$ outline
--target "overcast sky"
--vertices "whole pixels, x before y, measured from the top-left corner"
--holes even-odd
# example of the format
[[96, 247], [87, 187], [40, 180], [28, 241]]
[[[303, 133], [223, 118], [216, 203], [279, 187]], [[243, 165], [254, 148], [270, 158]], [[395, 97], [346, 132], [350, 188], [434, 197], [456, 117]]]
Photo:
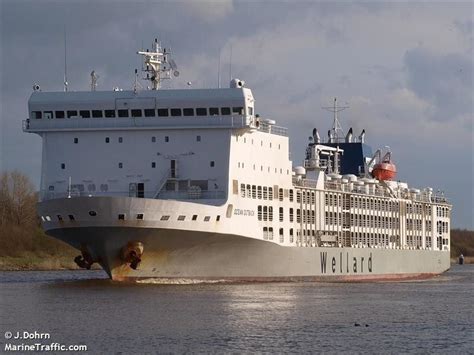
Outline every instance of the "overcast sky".
[[320, 108], [331, 104], [334, 96], [349, 107], [340, 116], [344, 132], [351, 126], [357, 135], [364, 127], [367, 131], [366, 140], [374, 149], [390, 145], [399, 173], [398, 178], [416, 187], [430, 186], [445, 191], [454, 205], [453, 226], [473, 229], [473, 149], [473, 3], [435, 2], [372, 2], [232, 1], [149, 1], [1, 1], [1, 138], [0, 171], [16, 169], [26, 173], [38, 186], [41, 161], [41, 141], [38, 136], [21, 132], [21, 121], [27, 117], [27, 102], [34, 82], [40, 84], [44, 91], [62, 90], [64, 51], [64, 25], [67, 33], [69, 90], [89, 90], [89, 73], [94, 69], [100, 75], [98, 90], [109, 90], [113, 87], [132, 88], [135, 68], [140, 67], [140, 59], [135, 53], [143, 44], [146, 49], [157, 35], [164, 45], [171, 48], [181, 76], [164, 86], [183, 89], [190, 80], [196, 88], [217, 86], [217, 65], [220, 51], [222, 86], [228, 86], [230, 53], [232, 47], [232, 75], [241, 79], [253, 90], [257, 114], [277, 120], [278, 124], [289, 127], [292, 158], [296, 166], [301, 163], [307, 139], [314, 127], [325, 133], [331, 124], [331, 114]]

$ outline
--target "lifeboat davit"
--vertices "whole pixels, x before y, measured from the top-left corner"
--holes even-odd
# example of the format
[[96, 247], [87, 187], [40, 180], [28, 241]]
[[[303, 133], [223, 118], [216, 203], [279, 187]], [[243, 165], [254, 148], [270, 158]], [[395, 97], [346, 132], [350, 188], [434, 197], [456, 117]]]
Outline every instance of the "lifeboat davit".
[[396, 165], [394, 164], [390, 161], [383, 161], [383, 162], [375, 164], [375, 165], [372, 171], [372, 176], [375, 178], [379, 180], [392, 180], [396, 175]]

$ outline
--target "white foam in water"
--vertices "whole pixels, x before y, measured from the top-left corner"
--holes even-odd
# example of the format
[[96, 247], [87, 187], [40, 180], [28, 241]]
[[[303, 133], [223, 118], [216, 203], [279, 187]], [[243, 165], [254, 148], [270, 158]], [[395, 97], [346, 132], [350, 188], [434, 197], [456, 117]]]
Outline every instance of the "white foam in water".
[[195, 279], [179, 278], [172, 278], [174, 279], [166, 278], [151, 278], [147, 279], [137, 280], [136, 283], [145, 284], [175, 284], [179, 285], [202, 284], [208, 284], [225, 283], [230, 281], [224, 279], [216, 280]]

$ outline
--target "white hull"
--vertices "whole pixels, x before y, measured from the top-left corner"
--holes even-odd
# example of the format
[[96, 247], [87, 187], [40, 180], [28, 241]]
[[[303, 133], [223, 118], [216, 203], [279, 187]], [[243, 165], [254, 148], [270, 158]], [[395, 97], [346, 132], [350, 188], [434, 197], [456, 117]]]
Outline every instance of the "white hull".
[[[205, 279], [236, 281], [265, 281], [290, 280], [335, 281], [381, 280], [423, 278], [439, 274], [449, 269], [450, 264], [449, 251], [369, 248], [308, 247], [284, 246], [272, 242], [230, 233], [219, 232], [214, 221], [207, 230], [191, 230], [181, 229], [167, 227], [164, 223], [156, 222], [141, 227], [137, 221], [92, 221], [51, 223], [46, 233], [79, 248], [84, 244], [113, 280], [128, 280], [154, 278]], [[99, 215], [104, 215], [108, 210], [113, 216], [116, 207], [126, 202], [130, 204], [148, 202], [142, 199], [105, 199], [84, 198], [74, 199], [53, 200], [40, 204], [40, 210], [50, 210], [56, 208], [69, 209], [76, 208], [76, 215], [80, 215], [79, 209], [87, 211], [94, 205]], [[135, 271], [121, 259], [121, 249], [131, 242], [143, 243], [144, 250], [139, 267]], [[156, 208], [159, 201], [153, 202], [147, 201]], [[165, 205], [174, 204], [166, 200]]]

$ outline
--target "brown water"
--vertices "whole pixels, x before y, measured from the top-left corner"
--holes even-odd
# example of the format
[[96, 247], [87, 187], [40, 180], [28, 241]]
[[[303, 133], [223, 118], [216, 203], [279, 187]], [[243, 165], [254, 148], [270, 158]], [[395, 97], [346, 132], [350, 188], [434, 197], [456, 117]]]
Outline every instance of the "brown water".
[[[474, 348], [473, 317], [474, 265], [456, 266], [440, 277], [420, 282], [336, 284], [312, 283], [152, 285], [115, 283], [105, 279], [105, 274], [97, 271], [53, 272], [0, 272], [1, 352], [5, 350], [5, 344], [36, 343], [86, 344], [90, 353], [171, 353], [194, 352], [218, 353], [225, 352], [258, 352], [401, 353], [472, 353]], [[50, 340], [4, 340], [4, 334], [7, 330], [14, 334], [18, 331], [50, 333]]]

